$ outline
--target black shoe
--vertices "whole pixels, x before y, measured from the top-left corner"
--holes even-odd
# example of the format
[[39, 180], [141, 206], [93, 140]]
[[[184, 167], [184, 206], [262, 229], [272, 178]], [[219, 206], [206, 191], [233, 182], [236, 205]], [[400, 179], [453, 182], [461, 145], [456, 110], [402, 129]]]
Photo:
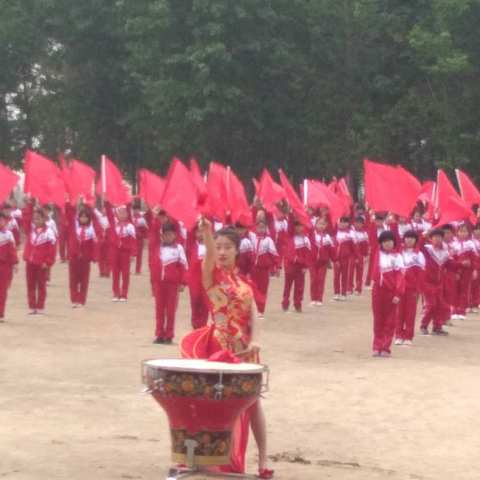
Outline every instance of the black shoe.
[[164, 344], [165, 342], [166, 341], [162, 338], [158, 337], [153, 341], [153, 344]]
[[437, 329], [435, 329], [432, 331], [432, 335], [439, 336], [448, 336], [449, 334], [450, 333], [446, 331], [441, 328]]
[[164, 339], [163, 343], [167, 345], [172, 345], [173, 341], [173, 339]]

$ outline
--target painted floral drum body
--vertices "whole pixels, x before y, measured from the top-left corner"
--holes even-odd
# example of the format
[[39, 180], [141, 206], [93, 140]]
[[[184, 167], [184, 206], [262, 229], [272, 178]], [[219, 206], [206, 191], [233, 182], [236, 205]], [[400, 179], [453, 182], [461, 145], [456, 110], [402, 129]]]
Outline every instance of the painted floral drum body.
[[173, 462], [186, 465], [189, 452], [194, 454], [194, 464], [206, 466], [224, 465], [229, 463], [232, 432], [237, 417], [245, 410], [254, 404], [267, 387], [263, 382], [263, 375], [268, 372], [265, 366], [245, 363], [239, 364], [220, 363], [201, 360], [148, 360], [143, 363], [143, 381], [149, 392], [168, 414], [171, 432]]

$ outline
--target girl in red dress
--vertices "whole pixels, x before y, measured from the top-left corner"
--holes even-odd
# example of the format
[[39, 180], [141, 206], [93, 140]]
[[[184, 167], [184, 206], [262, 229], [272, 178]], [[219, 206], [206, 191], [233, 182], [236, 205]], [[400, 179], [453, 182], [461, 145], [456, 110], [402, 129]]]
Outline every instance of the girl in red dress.
[[[213, 236], [211, 223], [204, 219], [199, 227], [204, 239], [206, 250], [202, 271], [202, 281], [209, 300], [213, 321], [210, 325], [193, 331], [182, 340], [181, 345], [182, 355], [186, 358], [208, 358], [216, 353], [227, 350], [245, 362], [259, 363], [259, 346], [253, 342], [255, 335], [255, 324], [254, 320], [256, 316], [255, 301], [252, 288], [249, 283], [238, 274], [236, 266], [236, 259], [239, 252], [240, 240], [234, 229], [222, 229]], [[259, 400], [242, 415], [232, 449], [230, 471], [243, 473], [245, 469], [245, 458], [248, 436], [248, 427], [250, 423], [258, 447], [259, 457], [259, 477], [266, 479], [273, 478], [273, 472], [267, 468], [267, 459], [266, 422], [261, 402]]]

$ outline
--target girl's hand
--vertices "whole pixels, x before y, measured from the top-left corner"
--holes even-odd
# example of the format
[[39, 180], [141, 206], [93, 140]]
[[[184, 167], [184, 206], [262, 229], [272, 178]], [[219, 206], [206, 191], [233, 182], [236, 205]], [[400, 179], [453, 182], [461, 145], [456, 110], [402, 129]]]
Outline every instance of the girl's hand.
[[392, 303], [395, 305], [399, 304], [400, 300], [401, 299], [397, 296], [395, 296], [394, 298], [393, 296]]
[[212, 224], [209, 220], [204, 217], [203, 217], [199, 220], [198, 224], [198, 228], [200, 233], [204, 233], [212, 230]]

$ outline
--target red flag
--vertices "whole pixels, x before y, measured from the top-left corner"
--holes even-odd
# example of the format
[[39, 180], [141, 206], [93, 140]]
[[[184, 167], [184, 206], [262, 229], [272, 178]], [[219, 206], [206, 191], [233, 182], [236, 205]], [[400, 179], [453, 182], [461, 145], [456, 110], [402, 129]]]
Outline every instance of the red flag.
[[124, 205], [131, 202], [131, 196], [124, 182], [123, 177], [120, 171], [112, 161], [107, 156], [102, 156], [101, 171], [101, 175], [99, 180], [97, 183], [97, 192], [99, 195], [103, 194], [105, 199], [115, 206]]
[[211, 162], [207, 181], [208, 201], [208, 213], [221, 222], [225, 222], [226, 218], [226, 212], [228, 207], [227, 184], [226, 177], [227, 179], [227, 171], [224, 166], [215, 162]]
[[61, 170], [66, 190], [72, 203], [77, 203], [80, 197], [83, 197], [87, 203], [91, 204], [95, 201], [94, 190], [96, 171], [92, 168], [79, 160], [71, 160], [68, 165], [62, 154], [59, 157], [62, 170]]
[[434, 200], [435, 191], [436, 187], [436, 183], [432, 181], [426, 181], [421, 185], [421, 189], [418, 198], [418, 200], [422, 202], [422, 203], [426, 203], [433, 204]]
[[258, 197], [260, 189], [260, 184], [256, 178], [252, 178], [252, 181], [254, 185], [255, 191], [255, 195]]
[[280, 202], [286, 198], [286, 196], [284, 188], [276, 183], [267, 169], [264, 169], [261, 176], [259, 184], [259, 189], [258, 196], [266, 210], [271, 213], [276, 210], [276, 205]]
[[370, 208], [377, 212], [386, 211], [391, 212], [404, 217], [409, 217], [416, 204], [419, 192], [412, 184], [411, 174], [405, 174], [405, 169], [397, 167], [377, 163], [364, 159], [365, 181], [365, 192], [366, 202]]
[[192, 178], [197, 190], [198, 196], [198, 203], [201, 210], [207, 213], [208, 207], [208, 197], [207, 186], [205, 181], [204, 176], [202, 176], [201, 170], [196, 159], [193, 156], [190, 160], [190, 171]]
[[24, 163], [25, 179], [24, 191], [33, 197], [38, 199], [42, 203], [53, 203], [60, 207], [64, 206], [66, 193], [64, 180], [60, 169], [53, 161], [31, 150], [27, 150]]
[[448, 199], [449, 200], [443, 199], [442, 204], [442, 208], [440, 218], [436, 226], [442, 226], [454, 222], [468, 220], [468, 219], [474, 223], [476, 220], [475, 216], [469, 207], [461, 198], [450, 195]]
[[335, 177], [331, 183], [330, 183], [328, 187], [342, 200], [345, 205], [349, 208], [353, 205], [353, 200], [348, 188], [348, 186], [345, 177], [338, 180]]
[[148, 206], [153, 207], [161, 204], [165, 187], [165, 180], [147, 169], [140, 169], [138, 173], [139, 191], [139, 196]]
[[324, 207], [328, 207], [331, 219], [333, 225], [335, 225], [341, 217], [349, 214], [349, 207], [345, 204], [345, 200], [340, 198], [325, 184], [319, 181], [309, 180], [308, 182], [307, 205], [313, 208]]
[[199, 215], [197, 206], [198, 198], [196, 187], [189, 170], [179, 159], [173, 158], [166, 180], [165, 187], [161, 204], [165, 211], [175, 220], [183, 222], [186, 228], [190, 230], [194, 227], [198, 219]]
[[311, 228], [311, 224], [310, 219], [304, 208], [304, 206], [295, 190], [282, 170], [283, 169], [279, 169], [280, 182], [285, 191], [286, 198], [292, 209], [297, 220], [303, 224], [306, 228]]
[[229, 167], [227, 170], [227, 190], [229, 210], [231, 214], [231, 219], [234, 224], [238, 223], [246, 227], [252, 226], [253, 222], [252, 213], [248, 202], [243, 184]]
[[467, 174], [456, 168], [456, 174], [462, 198], [470, 207], [476, 204], [480, 204], [480, 192], [472, 181]]
[[435, 207], [441, 212], [443, 208], [449, 205], [449, 201], [450, 197], [452, 197], [461, 201], [462, 201], [460, 196], [450, 181], [448, 177], [443, 170], [439, 169], [437, 173], [437, 187], [435, 191]]
[[12, 191], [18, 183], [20, 177], [15, 173], [7, 167], [0, 162], [0, 202], [4, 201], [8, 198]]

